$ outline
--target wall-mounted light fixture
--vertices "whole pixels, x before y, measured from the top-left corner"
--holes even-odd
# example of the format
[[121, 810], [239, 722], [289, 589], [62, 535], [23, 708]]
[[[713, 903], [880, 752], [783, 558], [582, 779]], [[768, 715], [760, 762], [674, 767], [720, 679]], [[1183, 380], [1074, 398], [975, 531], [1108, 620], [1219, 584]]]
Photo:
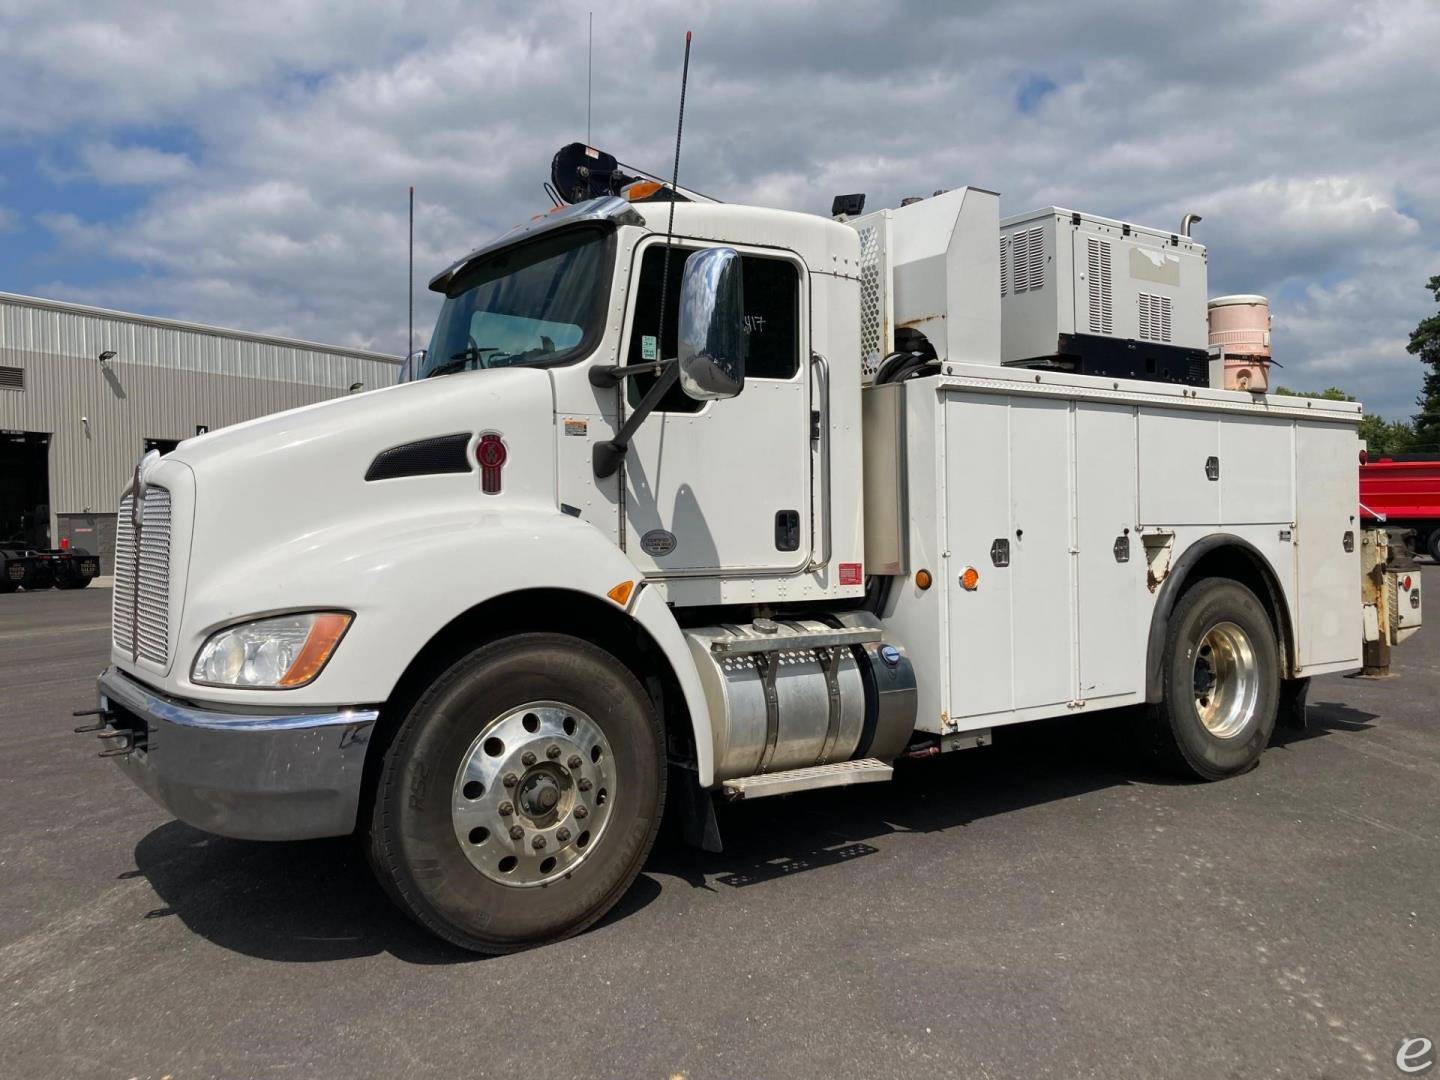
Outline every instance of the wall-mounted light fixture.
[[107, 350], [100, 352], [97, 358], [102, 367], [108, 366], [109, 361], [113, 359], [118, 354], [113, 350]]
[[353, 382], [349, 388], [349, 393], [353, 394], [362, 391], [364, 387], [364, 382]]

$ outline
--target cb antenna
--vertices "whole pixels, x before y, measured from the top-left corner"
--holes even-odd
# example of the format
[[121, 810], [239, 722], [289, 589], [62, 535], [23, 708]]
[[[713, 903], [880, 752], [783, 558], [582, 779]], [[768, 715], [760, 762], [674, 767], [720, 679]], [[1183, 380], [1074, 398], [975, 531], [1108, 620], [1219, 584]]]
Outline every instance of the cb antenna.
[[671, 185], [671, 195], [664, 251], [660, 300], [659, 326], [657, 332], [657, 351], [663, 359], [664, 347], [664, 325], [666, 309], [674, 214], [678, 191], [678, 175], [690, 54], [692, 32], [687, 30], [686, 35], [675, 151]]
[[409, 223], [408, 246], [408, 276], [407, 283], [408, 305], [408, 321], [407, 356], [414, 351], [414, 244], [414, 188], [412, 184], [409, 188]]
[[589, 14], [589, 39], [587, 55], [587, 130], [586, 145], [589, 146], [591, 141], [591, 108], [593, 93], [593, 10]]

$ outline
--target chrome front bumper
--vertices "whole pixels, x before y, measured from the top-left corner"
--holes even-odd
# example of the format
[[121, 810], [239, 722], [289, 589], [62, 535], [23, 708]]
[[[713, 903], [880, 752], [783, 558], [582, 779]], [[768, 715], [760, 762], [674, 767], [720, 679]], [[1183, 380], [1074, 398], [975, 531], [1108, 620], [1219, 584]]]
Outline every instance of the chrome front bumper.
[[366, 749], [379, 710], [358, 708], [306, 713], [252, 713], [204, 709], [161, 695], [112, 666], [99, 679], [100, 716], [110, 725], [104, 735], [120, 768], [165, 809], [187, 823], [210, 832], [243, 839], [286, 840], [346, 835], [355, 828]]

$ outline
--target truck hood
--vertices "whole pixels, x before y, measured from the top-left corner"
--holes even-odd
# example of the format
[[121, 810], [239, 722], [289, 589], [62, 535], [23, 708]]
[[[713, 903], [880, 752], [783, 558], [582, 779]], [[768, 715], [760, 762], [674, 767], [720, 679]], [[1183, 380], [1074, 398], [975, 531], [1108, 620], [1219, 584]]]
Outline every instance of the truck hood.
[[296, 463], [336, 454], [351, 458], [370, 448], [378, 451], [409, 441], [476, 428], [475, 421], [482, 412], [497, 422], [507, 415], [528, 425], [553, 421], [551, 382], [547, 372], [535, 369], [512, 368], [439, 377], [342, 397], [242, 422], [183, 442], [169, 457], [198, 472], [221, 471], [248, 461]]
[[[146, 470], [146, 481], [171, 491], [176, 521], [170, 547], [171, 626], [184, 661], [197, 638], [221, 624], [260, 613], [311, 608], [354, 608], [365, 604], [366, 576], [384, 569], [373, 565], [345, 577], [347, 562], [360, 549], [374, 551], [376, 538], [414, 536], [407, 523], [448, 515], [479, 522], [526, 510], [557, 515], [553, 391], [549, 373], [533, 369], [509, 369], [441, 377], [342, 398], [273, 415], [191, 439]], [[458, 433], [468, 437], [464, 458], [471, 470], [366, 480], [366, 472], [379, 453], [405, 444]], [[481, 433], [498, 433], [508, 451], [498, 494], [484, 493], [473, 453]], [[347, 580], [344, 596], [336, 594], [337, 580]]]

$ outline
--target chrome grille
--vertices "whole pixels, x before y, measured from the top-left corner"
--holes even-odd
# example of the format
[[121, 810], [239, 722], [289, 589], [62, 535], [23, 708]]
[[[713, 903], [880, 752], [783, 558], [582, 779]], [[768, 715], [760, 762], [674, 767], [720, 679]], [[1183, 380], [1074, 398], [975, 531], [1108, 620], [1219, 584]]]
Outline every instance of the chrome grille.
[[132, 522], [132, 496], [128, 492], [121, 500], [117, 517], [112, 616], [112, 635], [115, 646], [135, 658], [163, 665], [168, 662], [168, 632], [171, 513], [171, 496], [167, 489], [150, 484], [143, 495], [142, 516], [137, 558], [135, 531]]

